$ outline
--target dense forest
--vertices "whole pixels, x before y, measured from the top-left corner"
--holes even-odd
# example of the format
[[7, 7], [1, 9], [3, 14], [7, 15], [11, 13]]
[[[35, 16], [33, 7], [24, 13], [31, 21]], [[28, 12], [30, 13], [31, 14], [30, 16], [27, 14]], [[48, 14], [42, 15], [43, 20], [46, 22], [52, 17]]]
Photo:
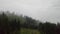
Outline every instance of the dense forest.
[[[38, 30], [39, 32], [39, 34], [60, 34], [60, 23], [54, 24], [55, 23], [46, 22], [44, 23], [39, 21], [27, 16], [16, 15], [16, 14], [6, 12], [2, 12], [1, 14], [0, 12], [0, 34], [21, 34], [21, 28], [29, 29], [34, 30]], [[26, 34], [28, 33], [23, 33]], [[32, 34], [34, 34], [33, 32]]]

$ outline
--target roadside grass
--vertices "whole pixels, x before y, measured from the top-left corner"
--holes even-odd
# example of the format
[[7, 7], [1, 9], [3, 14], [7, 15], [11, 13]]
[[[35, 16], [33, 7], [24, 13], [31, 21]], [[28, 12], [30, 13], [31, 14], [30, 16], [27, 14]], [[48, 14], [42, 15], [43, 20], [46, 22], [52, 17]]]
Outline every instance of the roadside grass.
[[21, 28], [21, 34], [39, 34], [41, 33], [37, 30], [31, 29]]

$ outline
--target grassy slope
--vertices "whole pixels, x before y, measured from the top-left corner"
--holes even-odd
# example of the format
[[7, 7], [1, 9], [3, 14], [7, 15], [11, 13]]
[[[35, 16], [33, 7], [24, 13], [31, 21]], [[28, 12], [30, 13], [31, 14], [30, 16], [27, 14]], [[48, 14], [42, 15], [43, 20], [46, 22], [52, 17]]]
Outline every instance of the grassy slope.
[[23, 28], [21, 28], [21, 34], [40, 34], [38, 30], [29, 29]]

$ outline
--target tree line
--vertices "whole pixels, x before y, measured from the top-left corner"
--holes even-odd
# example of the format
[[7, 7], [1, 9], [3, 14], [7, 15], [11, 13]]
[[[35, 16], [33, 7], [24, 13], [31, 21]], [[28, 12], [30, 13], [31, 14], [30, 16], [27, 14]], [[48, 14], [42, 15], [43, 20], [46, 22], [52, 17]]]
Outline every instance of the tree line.
[[45, 23], [37, 21], [37, 20], [30, 18], [32, 17], [24, 16], [19, 16], [11, 14], [9, 14], [9, 15], [3, 12], [4, 13], [0, 14], [0, 34], [20, 34], [20, 29], [23, 28], [36, 29], [41, 32], [39, 33], [42, 34], [60, 34], [60, 23], [54, 24], [55, 23], [45, 22]]
[[[20, 21], [15, 19], [11, 20], [9, 20], [8, 16], [6, 14], [2, 13], [1, 15], [0, 13], [0, 34], [15, 34], [13, 33], [17, 34], [17, 31], [21, 31], [20, 30]], [[20, 33], [21, 32], [19, 32], [19, 33]]]

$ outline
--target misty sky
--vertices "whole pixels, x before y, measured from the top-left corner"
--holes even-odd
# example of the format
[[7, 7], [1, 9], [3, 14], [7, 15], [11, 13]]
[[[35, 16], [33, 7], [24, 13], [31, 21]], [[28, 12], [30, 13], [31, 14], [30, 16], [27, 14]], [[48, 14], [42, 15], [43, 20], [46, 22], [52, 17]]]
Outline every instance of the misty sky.
[[21, 14], [26, 15], [38, 20], [42, 21], [46, 21], [53, 22], [53, 23], [60, 22], [60, 0], [0, 0], [0, 11], [5, 10], [3, 11], [7, 11], [7, 10], [11, 12], [15, 12], [14, 11], [18, 14]]

